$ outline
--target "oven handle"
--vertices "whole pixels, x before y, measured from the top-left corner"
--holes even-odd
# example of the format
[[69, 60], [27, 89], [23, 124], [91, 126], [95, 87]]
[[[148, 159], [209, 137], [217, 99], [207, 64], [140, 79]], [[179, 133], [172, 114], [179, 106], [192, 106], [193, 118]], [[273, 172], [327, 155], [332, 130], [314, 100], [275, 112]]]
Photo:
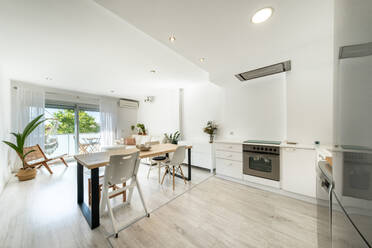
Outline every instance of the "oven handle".
[[329, 206], [328, 204], [329, 216], [330, 223], [329, 228], [329, 232], [332, 238], [332, 225], [333, 219], [332, 219], [333, 195], [333, 191], [335, 186], [332, 177], [331, 173], [327, 167], [327, 161], [321, 160], [319, 161], [318, 162], [318, 175], [317, 175], [319, 178], [321, 183], [320, 187], [327, 192], [328, 196], [328, 200]]
[[243, 155], [246, 155], [254, 157], [258, 157], [262, 158], [263, 157], [267, 157], [275, 159], [279, 159], [280, 154], [265, 153], [249, 152], [245, 151], [244, 153], [243, 151]]

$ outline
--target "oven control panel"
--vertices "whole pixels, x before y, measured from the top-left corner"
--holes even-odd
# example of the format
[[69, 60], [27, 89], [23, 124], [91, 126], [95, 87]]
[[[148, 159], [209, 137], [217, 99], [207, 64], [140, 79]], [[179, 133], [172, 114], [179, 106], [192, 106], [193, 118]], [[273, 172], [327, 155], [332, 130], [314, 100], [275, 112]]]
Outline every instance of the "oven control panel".
[[257, 145], [247, 144], [243, 144], [243, 152], [250, 152], [265, 153], [276, 154], [280, 154], [280, 147], [276, 146]]

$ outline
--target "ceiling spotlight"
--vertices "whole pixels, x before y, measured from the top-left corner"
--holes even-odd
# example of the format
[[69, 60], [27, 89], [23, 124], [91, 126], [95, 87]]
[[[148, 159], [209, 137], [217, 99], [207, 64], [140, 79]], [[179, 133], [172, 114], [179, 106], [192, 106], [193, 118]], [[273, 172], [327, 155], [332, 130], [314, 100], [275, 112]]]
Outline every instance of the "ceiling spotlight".
[[113, 90], [110, 90], [110, 93], [115, 93], [115, 90], [111, 89]]
[[176, 39], [174, 35], [173, 34], [169, 37], [169, 41], [173, 43]]
[[269, 7], [258, 10], [253, 16], [251, 20], [252, 22], [252, 23], [256, 24], [264, 22], [269, 19], [272, 15], [273, 12], [273, 8]]
[[150, 70], [151, 73], [156, 73], [156, 70]]
[[204, 58], [200, 58], [200, 62], [205, 62], [206, 59]]
[[45, 79], [45, 80], [49, 81], [54, 80], [50, 77], [46, 76]]

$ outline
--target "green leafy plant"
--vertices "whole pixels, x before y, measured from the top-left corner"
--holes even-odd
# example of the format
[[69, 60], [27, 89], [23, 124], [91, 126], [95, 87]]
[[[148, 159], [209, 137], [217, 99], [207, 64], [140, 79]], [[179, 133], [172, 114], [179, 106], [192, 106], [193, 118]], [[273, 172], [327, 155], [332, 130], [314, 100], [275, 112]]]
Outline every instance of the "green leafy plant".
[[210, 141], [208, 142], [213, 143], [213, 139], [215, 134], [216, 134], [218, 127], [218, 125], [212, 121], [208, 121], [206, 127], [203, 128], [203, 131], [206, 133], [210, 135]]
[[181, 132], [177, 131], [176, 132], [172, 134], [171, 132], [170, 134], [164, 133], [165, 139], [168, 143], [177, 144], [178, 144], [178, 142], [180, 137], [180, 133]]
[[23, 168], [26, 169], [26, 167], [25, 158], [31, 153], [35, 151], [36, 150], [27, 151], [29, 152], [24, 153], [24, 148], [25, 142], [28, 136], [41, 124], [46, 120], [40, 120], [43, 116], [43, 114], [38, 116], [29, 123], [27, 125], [24, 129], [22, 133], [18, 132], [16, 133], [12, 132], [11, 134], [16, 137], [16, 143], [12, 143], [7, 141], [2, 141], [10, 147], [17, 152], [21, 159], [23, 164]]
[[134, 131], [135, 129], [135, 125], [131, 125], [131, 131]]
[[136, 125], [138, 130], [138, 134], [141, 135], [146, 135], [146, 130], [145, 125], [141, 123], [137, 123], [137, 125]]

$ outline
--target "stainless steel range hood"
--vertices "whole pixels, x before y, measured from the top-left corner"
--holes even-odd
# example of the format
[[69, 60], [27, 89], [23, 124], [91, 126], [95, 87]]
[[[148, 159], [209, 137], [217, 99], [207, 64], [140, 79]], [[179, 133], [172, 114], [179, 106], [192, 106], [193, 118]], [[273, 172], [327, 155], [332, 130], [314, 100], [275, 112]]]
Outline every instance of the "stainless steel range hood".
[[289, 60], [287, 61], [276, 64], [268, 66], [253, 70], [245, 72], [238, 74], [234, 75], [241, 81], [245, 81], [253, 79], [271, 75], [283, 72], [290, 71], [291, 69], [291, 61]]

